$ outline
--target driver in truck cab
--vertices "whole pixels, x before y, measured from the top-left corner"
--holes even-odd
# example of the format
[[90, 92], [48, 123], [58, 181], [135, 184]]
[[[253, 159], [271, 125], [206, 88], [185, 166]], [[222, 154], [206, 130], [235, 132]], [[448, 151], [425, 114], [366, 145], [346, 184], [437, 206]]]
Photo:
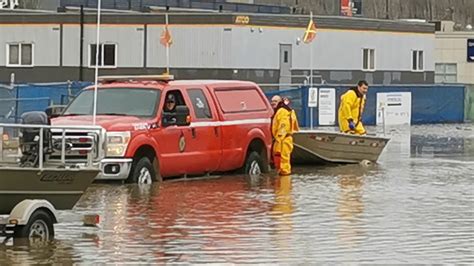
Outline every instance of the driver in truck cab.
[[172, 94], [168, 94], [166, 98], [165, 107], [164, 105], [163, 114], [163, 121], [170, 125], [176, 124], [176, 97]]

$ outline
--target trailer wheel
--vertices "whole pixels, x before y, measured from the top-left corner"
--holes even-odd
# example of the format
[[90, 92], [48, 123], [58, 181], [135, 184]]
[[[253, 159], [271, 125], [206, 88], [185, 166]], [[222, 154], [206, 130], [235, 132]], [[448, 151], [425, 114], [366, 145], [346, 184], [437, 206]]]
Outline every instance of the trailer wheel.
[[252, 176], [260, 175], [263, 172], [264, 166], [263, 160], [257, 151], [253, 151], [248, 154], [245, 164], [245, 174]]
[[14, 242], [17, 246], [19, 244], [22, 245], [31, 245], [43, 243], [53, 240], [54, 236], [54, 217], [48, 212], [44, 210], [39, 209], [34, 212], [29, 219], [27, 224], [23, 226], [19, 226], [15, 229], [14, 236]]
[[151, 184], [156, 181], [156, 173], [152, 163], [150, 161], [147, 157], [143, 157], [138, 160], [138, 161], [132, 168], [132, 173], [131, 177], [129, 181], [132, 183], [143, 184]]

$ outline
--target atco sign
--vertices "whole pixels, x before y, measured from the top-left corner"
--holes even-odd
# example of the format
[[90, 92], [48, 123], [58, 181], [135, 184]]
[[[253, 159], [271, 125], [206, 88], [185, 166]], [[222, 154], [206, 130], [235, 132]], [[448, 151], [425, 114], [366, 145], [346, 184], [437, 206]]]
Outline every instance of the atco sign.
[[0, 0], [0, 9], [14, 9], [19, 6], [19, 0]]
[[249, 24], [250, 20], [249, 16], [236, 16], [235, 19], [235, 24]]

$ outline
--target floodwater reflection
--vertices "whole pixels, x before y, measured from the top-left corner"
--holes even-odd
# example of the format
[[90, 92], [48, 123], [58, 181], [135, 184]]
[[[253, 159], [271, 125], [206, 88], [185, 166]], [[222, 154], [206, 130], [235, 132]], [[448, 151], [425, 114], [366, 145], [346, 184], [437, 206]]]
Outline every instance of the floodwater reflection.
[[363, 171], [349, 171], [349, 174], [340, 174], [338, 177], [338, 182], [340, 190], [338, 200], [337, 213], [340, 219], [338, 234], [338, 238], [342, 243], [351, 247], [355, 246], [364, 234], [363, 228], [361, 226], [362, 222], [361, 221], [364, 209], [363, 196]]
[[291, 239], [293, 232], [293, 225], [292, 216], [293, 212], [292, 191], [292, 177], [288, 175], [284, 176], [279, 176], [275, 177], [274, 182], [274, 189], [275, 197], [273, 205], [271, 209], [271, 217], [275, 220], [274, 233], [276, 249], [281, 251], [279, 256], [285, 256], [285, 250], [291, 250]]

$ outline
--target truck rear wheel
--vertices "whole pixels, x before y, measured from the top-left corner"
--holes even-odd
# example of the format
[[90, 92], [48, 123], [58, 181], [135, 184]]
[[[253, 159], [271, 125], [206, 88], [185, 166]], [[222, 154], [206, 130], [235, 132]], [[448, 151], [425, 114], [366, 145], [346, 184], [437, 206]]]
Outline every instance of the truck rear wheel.
[[156, 181], [156, 172], [154, 167], [149, 158], [145, 157], [142, 157], [133, 165], [131, 174], [129, 178], [129, 182], [131, 183], [144, 184], [151, 184]]
[[246, 159], [244, 170], [245, 170], [245, 174], [252, 176], [260, 175], [264, 170], [263, 170], [264, 165], [263, 160], [257, 151], [253, 151], [248, 154], [248, 155]]
[[54, 236], [54, 218], [49, 212], [40, 209], [35, 211], [30, 217], [27, 224], [23, 226], [19, 226], [15, 229], [14, 236], [14, 243], [17, 245], [31, 245], [43, 243], [53, 240]]

